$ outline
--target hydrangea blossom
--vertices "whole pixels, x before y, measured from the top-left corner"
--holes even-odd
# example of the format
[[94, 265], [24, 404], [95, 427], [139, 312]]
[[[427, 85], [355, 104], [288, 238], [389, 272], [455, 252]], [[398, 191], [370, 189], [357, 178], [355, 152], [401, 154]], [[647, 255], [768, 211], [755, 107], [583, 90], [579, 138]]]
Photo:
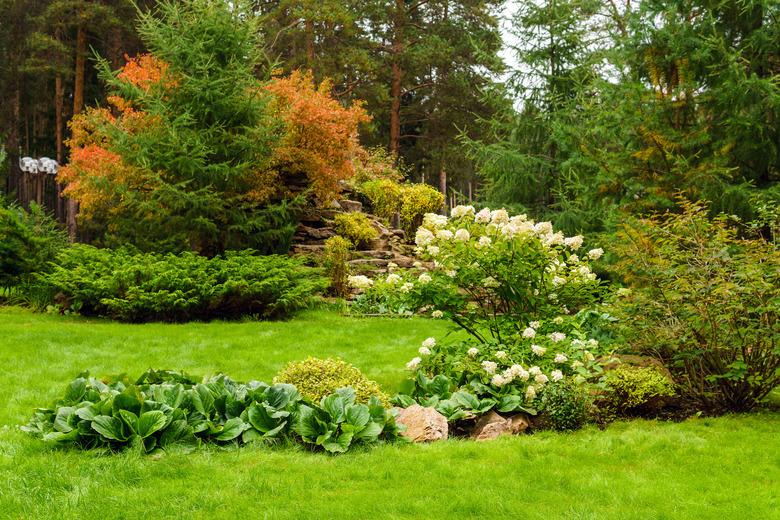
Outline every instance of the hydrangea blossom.
[[491, 223], [496, 224], [501, 224], [509, 222], [509, 216], [506, 210], [502, 208], [503, 209], [498, 209], [491, 212], [490, 217], [491, 215]]
[[529, 323], [529, 327], [533, 329], [538, 329], [541, 325], [539, 321], [533, 321]]
[[502, 360], [507, 358], [507, 354], [505, 351], [501, 350], [497, 351], [496, 350], [495, 356], [497, 359]]
[[422, 273], [418, 278], [418, 281], [423, 284], [426, 284], [432, 281], [432, 279], [430, 275], [426, 273]]
[[598, 260], [602, 256], [604, 252], [602, 248], [597, 248], [595, 249], [591, 249], [588, 253], [588, 257], [592, 260]]
[[402, 281], [402, 279], [399, 275], [390, 273], [386, 279], [386, 283], [391, 284], [389, 285], [394, 285], [401, 281]]
[[415, 235], [415, 244], [420, 247], [424, 247], [434, 241], [435, 235], [431, 231], [423, 227], [419, 227]]
[[562, 380], [564, 376], [562, 372], [559, 370], [553, 370], [551, 373], [551, 377], [553, 381], [558, 381]]
[[508, 382], [504, 376], [497, 374], [493, 376], [491, 380], [491, 384], [498, 387], [501, 387], [508, 383]]
[[565, 354], [561, 353], [557, 353], [554, 359], [555, 364], [556, 363], [564, 363], [568, 361], [568, 357]]
[[478, 212], [475, 216], [475, 223], [486, 223], [490, 222], [491, 217], [491, 213], [488, 208], [484, 208]]
[[534, 376], [535, 383], [536, 382], [540, 384], [544, 384], [548, 382], [549, 381], [548, 377], [545, 374], [541, 373]]
[[412, 371], [417, 369], [422, 360], [420, 357], [415, 357], [405, 365], [408, 370], [412, 370]]
[[348, 279], [348, 286], [359, 289], [365, 289], [370, 288], [373, 284], [373, 280], [363, 275], [359, 275], [355, 276], [350, 276]]
[[482, 362], [482, 367], [483, 369], [486, 373], [491, 375], [495, 373], [497, 368], [497, 363], [491, 361], [487, 361], [487, 360]]
[[431, 315], [431, 317], [435, 319], [439, 319], [443, 317], [444, 313], [440, 310], [434, 310]]
[[455, 240], [462, 242], [467, 242], [470, 238], [470, 234], [468, 230], [461, 228], [456, 231], [454, 236]]
[[446, 229], [441, 229], [436, 232], [436, 237], [443, 240], [450, 240], [452, 239], [454, 235], [453, 234], [450, 230]]
[[489, 247], [492, 243], [492, 239], [490, 237], [486, 236], [481, 236], [478, 241], [477, 243], [478, 247], [483, 248]]
[[562, 341], [566, 339], [566, 335], [564, 333], [558, 332], [554, 332], [550, 334], [549, 333], [549, 337], [552, 342], [557, 343]]
[[431, 354], [431, 350], [428, 347], [422, 346], [418, 349], [418, 353], [422, 355], [426, 356]]
[[531, 327], [525, 328], [522, 334], [522, 337], [527, 339], [531, 339], [535, 338], [536, 334], [536, 330]]
[[434, 337], [429, 337], [423, 341], [422, 344], [423, 347], [432, 348], [436, 345], [436, 341]]
[[468, 349], [467, 354], [469, 357], [473, 358], [477, 356], [479, 352], [479, 351], [476, 347], [472, 347]]
[[442, 228], [446, 226], [448, 222], [448, 218], [446, 216], [433, 213], [426, 213], [423, 218], [423, 226], [429, 228]]
[[531, 349], [534, 354], [538, 356], [542, 356], [546, 353], [547, 349], [538, 345], [535, 344], [531, 346]]
[[474, 215], [475, 213], [475, 208], [470, 205], [461, 205], [454, 207], [451, 211], [451, 216], [454, 218], [459, 218], [467, 216]]
[[488, 276], [482, 280], [482, 283], [485, 288], [495, 288], [500, 287], [500, 283], [494, 278], [492, 276]]
[[580, 234], [575, 236], [566, 238], [564, 242], [566, 246], [573, 250], [578, 250], [582, 246], [583, 242], [583, 238]]
[[428, 245], [426, 249], [429, 255], [433, 256], [433, 257], [437, 256], [440, 252], [440, 248], [438, 246], [432, 245]]
[[527, 401], [531, 401], [536, 398], [536, 391], [534, 387], [533, 386], [529, 386], [526, 390], [526, 399]]

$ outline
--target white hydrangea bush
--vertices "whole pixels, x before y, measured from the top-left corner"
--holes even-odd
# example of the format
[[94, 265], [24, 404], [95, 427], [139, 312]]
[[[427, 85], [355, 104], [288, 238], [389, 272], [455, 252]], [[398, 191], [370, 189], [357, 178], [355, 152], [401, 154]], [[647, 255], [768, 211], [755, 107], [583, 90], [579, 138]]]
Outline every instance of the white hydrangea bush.
[[550, 222], [536, 222], [525, 215], [510, 216], [505, 209], [476, 211], [472, 206], [454, 207], [450, 217], [427, 213], [415, 236], [416, 252], [424, 263], [415, 269], [402, 272], [396, 271], [375, 282], [374, 288], [398, 295], [409, 309], [423, 310], [426, 315], [450, 319], [470, 336], [469, 340], [443, 345], [429, 343], [421, 346], [416, 357], [406, 366], [410, 370], [431, 377], [444, 374], [450, 380], [452, 391], [467, 390], [482, 399], [493, 399], [500, 412], [529, 406], [548, 384], [569, 377], [585, 381], [600, 370], [595, 358], [599, 353], [599, 343], [579, 332], [574, 314], [592, 304], [600, 296], [601, 284], [591, 269], [590, 262], [601, 258], [603, 249], [585, 249], [582, 235], [568, 237], [554, 229]]

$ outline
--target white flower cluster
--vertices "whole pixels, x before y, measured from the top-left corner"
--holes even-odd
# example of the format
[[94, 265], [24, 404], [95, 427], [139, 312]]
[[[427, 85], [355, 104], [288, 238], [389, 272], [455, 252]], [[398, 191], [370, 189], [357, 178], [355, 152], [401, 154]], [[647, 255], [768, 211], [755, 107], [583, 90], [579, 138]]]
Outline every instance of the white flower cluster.
[[373, 286], [373, 280], [363, 275], [359, 275], [355, 276], [348, 276], [348, 286], [359, 289], [367, 289]]

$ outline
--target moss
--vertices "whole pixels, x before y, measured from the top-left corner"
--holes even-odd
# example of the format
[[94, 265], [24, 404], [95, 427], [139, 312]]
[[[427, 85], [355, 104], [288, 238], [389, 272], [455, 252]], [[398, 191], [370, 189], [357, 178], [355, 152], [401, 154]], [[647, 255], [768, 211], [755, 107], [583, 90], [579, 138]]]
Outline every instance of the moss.
[[356, 393], [356, 401], [360, 403], [367, 403], [371, 396], [377, 396], [386, 407], [388, 405], [389, 399], [376, 382], [369, 379], [357, 368], [343, 360], [330, 358], [324, 359], [310, 357], [302, 361], [289, 363], [274, 379], [274, 383], [287, 383], [295, 385], [304, 397], [314, 402], [318, 402], [324, 397], [333, 393], [336, 389], [347, 386], [352, 387]]

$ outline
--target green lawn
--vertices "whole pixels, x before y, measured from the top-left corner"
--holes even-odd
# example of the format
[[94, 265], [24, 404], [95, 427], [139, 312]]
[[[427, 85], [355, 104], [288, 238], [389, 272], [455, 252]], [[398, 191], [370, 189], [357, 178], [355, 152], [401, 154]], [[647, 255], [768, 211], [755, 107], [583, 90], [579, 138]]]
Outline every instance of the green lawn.
[[392, 392], [404, 375], [402, 367], [425, 337], [445, 333], [445, 323], [419, 320], [353, 319], [322, 311], [307, 313], [290, 322], [170, 325], [124, 325], [94, 320], [36, 315], [18, 309], [0, 309], [0, 400], [7, 404], [0, 409], [0, 518], [357, 518], [691, 518], [780, 519], [780, 413], [693, 420], [680, 424], [641, 421], [614, 424], [605, 433], [591, 428], [572, 434], [545, 433], [481, 443], [450, 441], [427, 445], [385, 446], [334, 457], [299, 450], [250, 447], [228, 451], [209, 448], [192, 453], [145, 457], [131, 452], [114, 455], [51, 449], [15, 429], [39, 405], [49, 404], [77, 372], [87, 369], [98, 375], [125, 372], [134, 376], [150, 366], [182, 369], [200, 375], [223, 371], [238, 379], [270, 379], [284, 363], [310, 355], [339, 356], [352, 362]]

